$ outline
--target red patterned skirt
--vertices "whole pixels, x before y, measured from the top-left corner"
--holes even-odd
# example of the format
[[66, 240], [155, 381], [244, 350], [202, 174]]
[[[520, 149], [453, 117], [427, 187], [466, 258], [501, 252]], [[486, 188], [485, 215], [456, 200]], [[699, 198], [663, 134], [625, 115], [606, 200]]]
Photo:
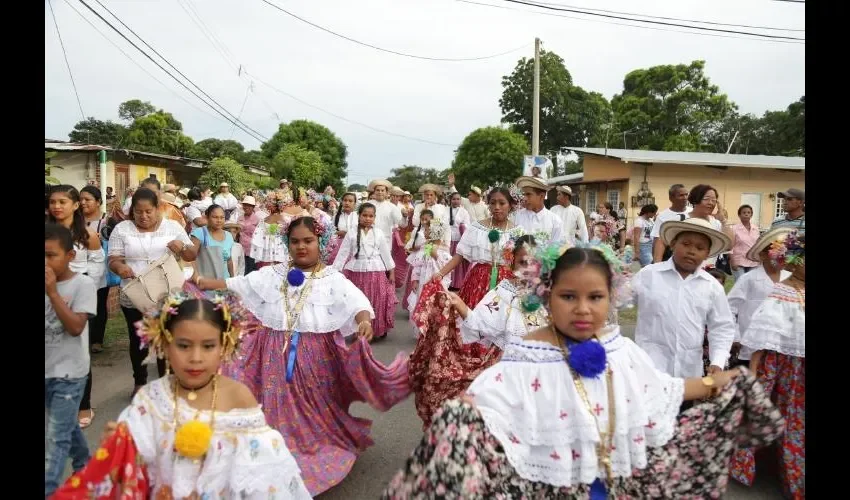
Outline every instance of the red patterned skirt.
[[[780, 464], [780, 476], [786, 498], [805, 499], [805, 358], [790, 356], [770, 351], [765, 353], [758, 368], [758, 379], [776, 406], [781, 412], [785, 420], [786, 428], [785, 433], [776, 445]], [[731, 476], [736, 480], [749, 486], [754, 482], [756, 468], [755, 456], [753, 448], [741, 448], [735, 454], [731, 462]]]
[[480, 372], [497, 362], [501, 355], [501, 349], [495, 346], [487, 347], [476, 343], [463, 345], [457, 324], [458, 314], [447, 302], [441, 283], [430, 282], [423, 287], [421, 295], [411, 319], [420, 332], [416, 346], [410, 358], [410, 385], [415, 395], [415, 404], [418, 414], [423, 421], [423, 428], [427, 428], [431, 421], [432, 416], [446, 400], [460, 397]]
[[400, 288], [404, 286], [407, 281], [408, 271], [407, 253], [405, 249], [403, 238], [403, 233], [397, 229], [393, 229], [392, 246], [391, 252], [395, 265], [395, 287]]
[[[492, 264], [486, 263], [476, 263], [466, 275], [465, 281], [459, 291], [458, 295], [470, 309], [474, 308], [484, 297], [489, 292], [490, 276], [492, 268]], [[513, 273], [508, 266], [499, 266], [497, 283], [504, 279], [513, 278]]]
[[398, 302], [395, 293], [393, 285], [388, 279], [384, 271], [358, 272], [344, 270], [343, 274], [366, 295], [370, 302], [374, 311], [375, 317], [371, 322], [373, 331], [375, 337], [385, 337], [387, 332], [394, 328], [395, 309]]

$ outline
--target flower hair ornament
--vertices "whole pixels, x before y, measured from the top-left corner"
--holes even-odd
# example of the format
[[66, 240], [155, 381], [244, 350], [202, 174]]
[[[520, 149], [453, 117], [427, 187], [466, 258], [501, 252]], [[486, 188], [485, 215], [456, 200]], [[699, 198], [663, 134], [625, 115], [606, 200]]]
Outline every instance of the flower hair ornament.
[[222, 334], [222, 359], [226, 361], [232, 359], [238, 347], [242, 334], [242, 326], [246, 319], [247, 311], [242, 305], [237, 294], [228, 290], [209, 292], [203, 292], [198, 290], [194, 293], [183, 291], [171, 294], [162, 299], [161, 306], [149, 309], [144, 315], [142, 320], [135, 323], [136, 333], [140, 339], [141, 349], [150, 346], [159, 358], [164, 358], [167, 345], [173, 341], [173, 334], [165, 327], [169, 320], [178, 313], [179, 306], [185, 301], [194, 299], [207, 300], [215, 304], [215, 309], [222, 311], [226, 326], [225, 330]]
[[769, 247], [768, 254], [771, 261], [775, 266], [781, 269], [789, 265], [797, 265], [805, 262], [805, 234], [799, 234], [796, 229], [786, 235], [784, 238], [773, 242]]
[[484, 200], [489, 200], [489, 196], [491, 192], [498, 188], [503, 187], [507, 189], [510, 193], [512, 199], [514, 200], [515, 204], [520, 206], [524, 205], [524, 198], [520, 189], [513, 183], [509, 184], [496, 183], [488, 188], [485, 192], [483, 196]]
[[[522, 234], [512, 234], [502, 247], [502, 258], [506, 265], [511, 266], [513, 265], [514, 253], [515, 253], [517, 240], [522, 237], [524, 233]], [[526, 242], [521, 244], [529, 247], [530, 248], [537, 245], [530, 245]], [[538, 241], [535, 235], [535, 242]]]
[[314, 221], [313, 233], [318, 237], [319, 252], [324, 260], [326, 256], [327, 247], [333, 232], [330, 230], [321, 217], [316, 217], [306, 214], [296, 216], [288, 220], [284, 219], [278, 228], [278, 232], [288, 250], [289, 245], [288, 230], [292, 222], [303, 217], [312, 217]]

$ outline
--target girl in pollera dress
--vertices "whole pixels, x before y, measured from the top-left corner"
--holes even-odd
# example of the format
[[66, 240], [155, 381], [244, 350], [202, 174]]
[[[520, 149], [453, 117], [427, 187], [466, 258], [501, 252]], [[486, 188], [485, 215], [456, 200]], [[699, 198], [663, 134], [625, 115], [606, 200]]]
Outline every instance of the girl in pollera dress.
[[[430, 210], [426, 209], [420, 213], [420, 224], [409, 241], [406, 249], [410, 252], [407, 261], [411, 268], [410, 295], [405, 299], [409, 311], [414, 311], [422, 288], [444, 265], [450, 261], [451, 257], [443, 242], [444, 233], [449, 229], [438, 219], [433, 218], [433, 214]], [[447, 288], [451, 282], [447, 275], [441, 279], [442, 285]], [[418, 336], [418, 329], [414, 328], [414, 336]]]

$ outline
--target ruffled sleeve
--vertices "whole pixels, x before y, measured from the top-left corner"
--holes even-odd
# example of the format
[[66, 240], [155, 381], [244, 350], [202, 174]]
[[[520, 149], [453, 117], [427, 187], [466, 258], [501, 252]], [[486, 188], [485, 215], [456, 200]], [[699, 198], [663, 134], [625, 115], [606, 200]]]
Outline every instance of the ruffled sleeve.
[[[740, 344], [755, 351], [774, 351], [785, 355], [805, 358], [805, 314], [804, 305], [795, 289], [778, 282], [774, 287], [772, 294], [763, 302], [752, 318], [746, 331], [742, 333]], [[801, 292], [803, 301], [806, 293]]]

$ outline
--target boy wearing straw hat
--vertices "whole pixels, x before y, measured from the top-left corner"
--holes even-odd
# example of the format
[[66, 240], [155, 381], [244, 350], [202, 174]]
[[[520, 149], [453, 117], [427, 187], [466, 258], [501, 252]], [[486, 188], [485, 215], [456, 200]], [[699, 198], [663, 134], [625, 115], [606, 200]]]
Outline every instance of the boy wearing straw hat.
[[[749, 327], [751, 319], [762, 303], [772, 293], [775, 283], [783, 281], [791, 276], [791, 272], [783, 270], [775, 265], [769, 257], [768, 252], [772, 243], [783, 238], [794, 229], [790, 227], [776, 227], [763, 234], [750, 249], [746, 255], [747, 259], [761, 264], [751, 271], [741, 276], [735, 283], [728, 296], [728, 300], [732, 314], [736, 318], [737, 324], [735, 343], [739, 343], [742, 335]], [[752, 355], [752, 349], [741, 346], [736, 366], [749, 366], [749, 362]]]
[[[644, 267], [633, 277], [632, 284], [638, 310], [635, 341], [652, 358], [658, 369], [674, 377], [702, 377], [704, 372], [702, 354], [706, 327], [708, 328], [710, 373], [722, 371], [728, 360], [736, 331], [734, 320], [723, 288], [718, 281], [702, 268], [703, 261], [728, 250], [732, 246], [728, 235], [714, 229], [708, 221], [695, 217], [687, 220], [665, 222], [660, 230], [660, 237], [665, 246], [671, 247], [673, 254], [671, 259]], [[710, 376], [703, 381], [708, 385], [714, 384]]]
[[525, 199], [525, 207], [515, 211], [512, 215], [513, 222], [524, 229], [528, 233], [534, 235], [540, 245], [543, 241], [554, 242], [565, 242], [563, 223], [561, 219], [545, 207], [544, 200], [550, 187], [540, 178], [525, 176], [517, 178], [516, 185], [521, 191]]

